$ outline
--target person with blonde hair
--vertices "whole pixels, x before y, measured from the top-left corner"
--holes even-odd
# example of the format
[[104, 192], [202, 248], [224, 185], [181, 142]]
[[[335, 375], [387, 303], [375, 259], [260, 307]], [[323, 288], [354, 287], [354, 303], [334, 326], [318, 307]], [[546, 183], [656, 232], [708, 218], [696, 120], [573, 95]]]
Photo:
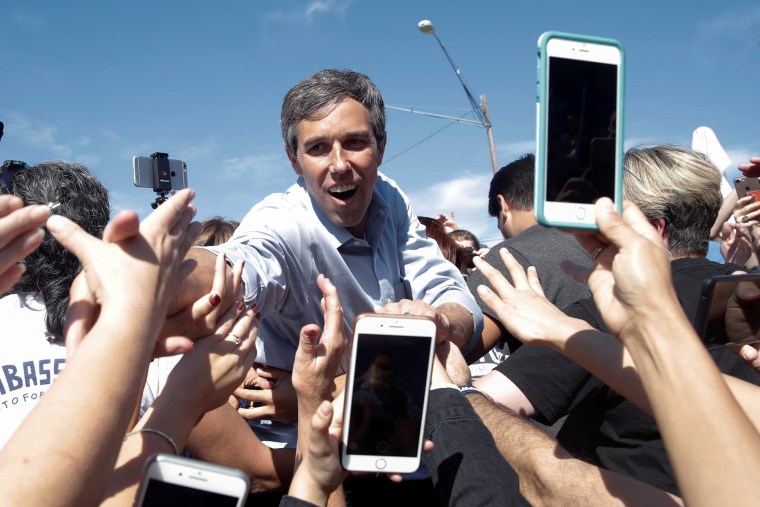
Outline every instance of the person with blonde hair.
[[[609, 470], [630, 476], [673, 494], [680, 493], [655, 420], [583, 368], [557, 351], [541, 347], [521, 347], [488, 374], [476, 381], [474, 385], [505, 406], [545, 424], [551, 424], [563, 417], [568, 416], [557, 436], [558, 441], [573, 455]], [[707, 277], [735, 272], [740, 266], [716, 263], [706, 259], [710, 230], [721, 206], [720, 174], [704, 155], [684, 147], [671, 145], [631, 148], [626, 152], [624, 160], [624, 197], [638, 206], [663, 240], [669, 255], [673, 287], [687, 316], [694, 324], [702, 284]], [[760, 377], [732, 351], [723, 350], [710, 353], [721, 371], [757, 385]], [[588, 297], [561, 309], [568, 316], [584, 320], [594, 328], [606, 332], [606, 327], [593, 300]], [[591, 256], [595, 261], [602, 251], [591, 251]]]

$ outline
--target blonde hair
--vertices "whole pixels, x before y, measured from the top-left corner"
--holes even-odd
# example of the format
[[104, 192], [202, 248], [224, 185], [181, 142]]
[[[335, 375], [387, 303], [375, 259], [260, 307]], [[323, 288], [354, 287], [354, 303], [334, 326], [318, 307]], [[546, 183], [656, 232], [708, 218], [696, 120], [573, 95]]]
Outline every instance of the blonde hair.
[[682, 146], [672, 145], [658, 145], [653, 147], [632, 148], [627, 151], [624, 158], [624, 198], [635, 203], [650, 220], [664, 218], [668, 249], [675, 255], [707, 255], [710, 230], [716, 219], [722, 202], [720, 186], [721, 173], [703, 154]]

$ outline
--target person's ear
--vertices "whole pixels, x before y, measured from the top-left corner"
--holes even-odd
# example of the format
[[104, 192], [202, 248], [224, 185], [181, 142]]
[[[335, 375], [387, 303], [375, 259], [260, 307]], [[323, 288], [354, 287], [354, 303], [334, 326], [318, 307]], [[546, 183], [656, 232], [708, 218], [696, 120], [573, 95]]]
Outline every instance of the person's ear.
[[386, 147], [387, 135], [382, 140], [377, 143], [377, 166], [379, 167], [381, 164], [383, 159], [385, 147]]
[[667, 234], [666, 227], [666, 223], [664, 218], [661, 217], [650, 220], [650, 222], [657, 231], [660, 236], [667, 241], [666, 232]]
[[296, 154], [294, 153], [286, 146], [286, 153], [293, 169], [298, 176], [303, 176], [303, 172], [298, 161]]
[[511, 211], [511, 208], [509, 204], [506, 200], [502, 195], [497, 195], [497, 199], [499, 203], [500, 207], [500, 211], [504, 218], [506, 219], [506, 218]]

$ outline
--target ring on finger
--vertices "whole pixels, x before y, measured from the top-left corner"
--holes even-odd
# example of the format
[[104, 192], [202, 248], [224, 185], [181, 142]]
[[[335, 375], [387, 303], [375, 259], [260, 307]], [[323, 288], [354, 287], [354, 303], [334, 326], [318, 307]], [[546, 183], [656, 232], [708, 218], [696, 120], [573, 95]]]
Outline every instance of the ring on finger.
[[744, 215], [741, 219], [742, 224], [743, 223], [747, 223], [750, 219], [748, 215]]
[[606, 247], [606, 245], [602, 245], [593, 250], [591, 254], [592, 260], [596, 261], [597, 259], [604, 250]]
[[235, 345], [238, 346], [242, 343], [242, 339], [240, 337], [233, 333], [228, 333], [227, 337], [233, 337], [235, 342]]

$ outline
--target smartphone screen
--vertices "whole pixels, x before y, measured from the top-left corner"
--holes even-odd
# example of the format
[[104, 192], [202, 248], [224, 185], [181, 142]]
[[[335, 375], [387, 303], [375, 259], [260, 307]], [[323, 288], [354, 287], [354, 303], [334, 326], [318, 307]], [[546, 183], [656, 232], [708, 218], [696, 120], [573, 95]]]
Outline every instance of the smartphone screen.
[[719, 275], [706, 280], [701, 293], [696, 322], [697, 330], [705, 344], [711, 348], [735, 346], [760, 341], [760, 272], [740, 275]]
[[602, 196], [613, 198], [615, 181], [615, 161], [617, 66], [612, 64], [577, 60], [558, 57], [549, 57], [548, 120], [546, 186], [546, 200], [551, 201], [592, 204]]
[[161, 507], [169, 505], [181, 505], [184, 507], [204, 507], [208, 506], [231, 507], [235, 507], [239, 504], [237, 497], [211, 491], [197, 489], [182, 485], [174, 484], [155, 479], [150, 479], [147, 485], [144, 499], [141, 505], [143, 507]]
[[[419, 465], [435, 334], [435, 325], [430, 321], [422, 321], [427, 329], [422, 333], [405, 328], [406, 320], [398, 318], [368, 318], [372, 320], [385, 320], [382, 332], [373, 332], [366, 319], [363, 327], [371, 329], [356, 332], [352, 348], [352, 361], [346, 401], [346, 411], [347, 431], [344, 435], [343, 461], [346, 468], [352, 470], [396, 472], [413, 472]], [[394, 322], [401, 322], [396, 330], [392, 330]]]
[[250, 489], [250, 481], [248, 476], [240, 470], [184, 457], [160, 453], [148, 459], [138, 495], [137, 507], [157, 507], [169, 505], [180, 505], [184, 507], [205, 507], [209, 506], [232, 507], [241, 507], [247, 500]]
[[571, 228], [596, 229], [594, 204], [600, 197], [609, 197], [620, 208], [622, 204], [622, 137], [623, 55], [621, 47], [615, 40], [549, 32], [542, 35], [539, 41], [537, 124], [536, 181], [534, 209], [539, 222], [545, 225]]

